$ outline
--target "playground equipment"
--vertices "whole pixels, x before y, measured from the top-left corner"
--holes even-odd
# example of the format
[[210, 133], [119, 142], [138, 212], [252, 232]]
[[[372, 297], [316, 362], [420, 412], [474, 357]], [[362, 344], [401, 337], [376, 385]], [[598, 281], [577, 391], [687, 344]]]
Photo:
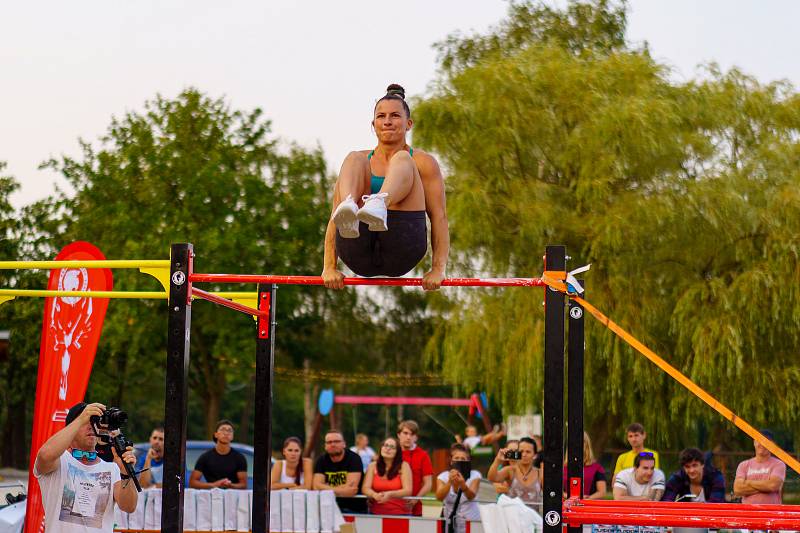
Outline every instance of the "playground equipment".
[[308, 458], [316, 447], [320, 432], [323, 417], [328, 416], [330, 420], [330, 427], [336, 427], [334, 405], [407, 405], [430, 406], [468, 407], [470, 417], [477, 413], [483, 422], [484, 428], [487, 432], [491, 431], [492, 426], [480, 394], [474, 393], [469, 398], [415, 397], [359, 396], [347, 395], [335, 395], [332, 389], [325, 389], [320, 392], [317, 412], [315, 416], [311, 435], [306, 441], [303, 456]]
[[[545, 291], [544, 497], [544, 533], [559, 533], [565, 524], [572, 533], [579, 533], [583, 524], [634, 525], [684, 525], [692, 527], [735, 527], [800, 530], [800, 506], [717, 505], [662, 502], [624, 504], [620, 502], [595, 502], [582, 499], [583, 431], [583, 318], [585, 309], [617, 335], [722, 415], [764, 446], [800, 474], [800, 463], [612, 321], [578, 294], [583, 292], [579, 282], [566, 269], [566, 252], [564, 246], [548, 246], [545, 255], [546, 268], [541, 278], [497, 278], [491, 279], [457, 278], [445, 280], [442, 286], [483, 287], [549, 287]], [[323, 285], [321, 277], [218, 274], [198, 274], [193, 271], [194, 252], [191, 243], [172, 244], [169, 277], [157, 276], [169, 293], [168, 341], [165, 410], [166, 442], [161, 527], [165, 533], [181, 533], [183, 525], [183, 468], [185, 452], [189, 353], [192, 298], [202, 298], [256, 317], [256, 385], [255, 418], [267, 422], [256, 426], [255, 441], [252, 529], [254, 533], [266, 533], [268, 506], [267, 468], [271, 446], [270, 438], [275, 328], [275, 300], [279, 284]], [[568, 420], [568, 501], [562, 500], [562, 471], [564, 431], [565, 310], [570, 318], [568, 354], [569, 382]], [[255, 301], [250, 293], [244, 293], [250, 305], [196, 288], [192, 284], [203, 283], [258, 283]], [[345, 285], [422, 286], [420, 278], [344, 278]], [[36, 266], [21, 262], [0, 262], [0, 268], [66, 268], [67, 263]], [[68, 265], [75, 268], [109, 268], [108, 261], [86, 261]], [[87, 292], [76, 294], [83, 297], [139, 297], [110, 291], [102, 294]], [[77, 296], [63, 291], [36, 291], [40, 294], [18, 294], [30, 296]], [[6, 299], [17, 296], [12, 292], [0, 293]]]

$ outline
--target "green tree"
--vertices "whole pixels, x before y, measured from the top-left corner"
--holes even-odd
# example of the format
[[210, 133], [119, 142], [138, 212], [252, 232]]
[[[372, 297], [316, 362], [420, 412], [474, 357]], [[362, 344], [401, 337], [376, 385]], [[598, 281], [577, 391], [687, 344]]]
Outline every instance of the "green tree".
[[[322, 153], [291, 145], [284, 147], [269, 135], [269, 123], [258, 108], [248, 112], [232, 110], [223, 99], [212, 99], [191, 88], [174, 99], [159, 97], [145, 104], [144, 112], [130, 112], [114, 120], [97, 145], [82, 141], [82, 155], [51, 160], [45, 165], [63, 174], [76, 191], [74, 196], [60, 198], [62, 233], [52, 236], [57, 247], [80, 238], [93, 242], [110, 258], [167, 258], [170, 242], [193, 242], [197, 251], [196, 271], [231, 272], [315, 273], [319, 268], [321, 235], [327, 218], [327, 181]], [[143, 433], [163, 416], [165, 309], [163, 301], [115, 301], [109, 308], [89, 395], [126, 406], [134, 403], [145, 415], [130, 423]], [[249, 317], [196, 300], [193, 310], [191, 388], [201, 399], [204, 436], [221, 415], [222, 400], [229, 384], [250, 382], [253, 371], [253, 322]], [[319, 306], [320, 292], [299, 288], [281, 292], [277, 303], [282, 329], [292, 330], [294, 322], [302, 323]], [[155, 280], [131, 271], [115, 271], [115, 287], [127, 290], [153, 290], [159, 288]], [[255, 290], [255, 286], [218, 286], [210, 290]]]
[[[566, 244], [574, 267], [592, 262], [588, 276], [588, 299], [753, 423], [796, 424], [792, 403], [795, 399], [797, 334], [792, 328], [800, 302], [793, 288], [798, 282], [797, 238], [798, 96], [786, 83], [762, 85], [736, 71], [721, 73], [711, 67], [705, 81], [677, 84], [647, 52], [624, 43], [625, 5], [571, 2], [563, 12], [531, 3], [512, 4], [508, 20], [486, 36], [453, 36], [440, 45], [441, 76], [432, 94], [416, 105], [415, 142], [440, 154], [448, 171], [448, 201], [453, 240], [461, 270], [532, 276], [542, 272], [541, 252], [546, 244]], [[467, 293], [456, 301], [428, 349], [450, 379], [465, 388], [481, 387], [500, 398], [506, 411], [521, 411], [541, 404], [543, 319], [540, 293], [513, 289]], [[592, 320], [587, 327], [587, 418], [600, 445], [632, 420], [643, 420], [658, 445], [694, 443], [699, 425], [712, 426], [718, 438], [732, 439], [727, 423]], [[785, 392], [777, 403], [762, 401], [776, 388]]]
[[[3, 385], [0, 389], [0, 464], [21, 469], [27, 468], [30, 451], [30, 432], [19, 429], [31, 427], [34, 401], [43, 313], [43, 300], [19, 298], [0, 305], [0, 329], [8, 331], [8, 343], [0, 355], [0, 381]], [[28, 258], [43, 244], [41, 232], [34, 229], [45, 219], [48, 210], [44, 203], [38, 203], [18, 211], [10, 205], [9, 196], [18, 189], [18, 183], [8, 175], [0, 178], [0, 257], [7, 260]], [[41, 272], [5, 270], [0, 272], [3, 287], [25, 289], [40, 288], [46, 284], [46, 276]], [[5, 163], [0, 162], [0, 173], [5, 167]]]

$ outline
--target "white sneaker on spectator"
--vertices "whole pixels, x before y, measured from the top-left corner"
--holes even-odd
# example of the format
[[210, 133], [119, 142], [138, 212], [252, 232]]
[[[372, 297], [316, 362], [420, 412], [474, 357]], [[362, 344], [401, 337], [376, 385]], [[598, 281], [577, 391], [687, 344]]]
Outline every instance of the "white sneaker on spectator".
[[363, 207], [358, 211], [357, 216], [358, 220], [367, 224], [369, 230], [377, 232], [388, 230], [387, 223], [387, 208], [385, 203], [385, 199], [389, 195], [386, 193], [378, 193], [374, 194], [361, 196], [364, 203]]
[[359, 222], [357, 218], [358, 206], [349, 194], [347, 198], [340, 203], [335, 210], [332, 216], [333, 221], [339, 233], [342, 238], [359, 238]]

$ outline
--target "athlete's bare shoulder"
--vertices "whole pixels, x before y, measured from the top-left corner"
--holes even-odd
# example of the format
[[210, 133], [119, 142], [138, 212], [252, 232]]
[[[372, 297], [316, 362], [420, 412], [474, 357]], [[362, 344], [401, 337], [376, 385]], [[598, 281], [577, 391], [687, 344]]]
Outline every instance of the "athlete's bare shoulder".
[[414, 149], [413, 155], [412, 157], [418, 168], [422, 177], [435, 176], [441, 177], [441, 171], [438, 162], [434, 156], [422, 150]]

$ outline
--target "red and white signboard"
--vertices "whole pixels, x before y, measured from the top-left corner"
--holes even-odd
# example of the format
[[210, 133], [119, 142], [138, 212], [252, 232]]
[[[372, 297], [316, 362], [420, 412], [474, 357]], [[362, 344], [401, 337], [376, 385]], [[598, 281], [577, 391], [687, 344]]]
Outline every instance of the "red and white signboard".
[[[46, 298], [38, 371], [31, 450], [25, 532], [38, 532], [44, 528], [44, 514], [39, 486], [33, 475], [34, 462], [39, 449], [49, 437], [64, 427], [66, 415], [70, 407], [84, 399], [109, 299], [70, 297]], [[51, 271], [47, 290], [82, 291], [110, 291], [114, 287], [111, 269], [65, 268]], [[105, 260], [103, 253], [89, 242], [78, 241], [67, 246], [57, 255], [56, 260]]]
[[[344, 518], [347, 522], [354, 523], [357, 533], [446, 533], [445, 521], [441, 519], [416, 517], [405, 517], [401, 516], [395, 517], [345, 514]], [[466, 522], [466, 533], [484, 533], [481, 522]]]

